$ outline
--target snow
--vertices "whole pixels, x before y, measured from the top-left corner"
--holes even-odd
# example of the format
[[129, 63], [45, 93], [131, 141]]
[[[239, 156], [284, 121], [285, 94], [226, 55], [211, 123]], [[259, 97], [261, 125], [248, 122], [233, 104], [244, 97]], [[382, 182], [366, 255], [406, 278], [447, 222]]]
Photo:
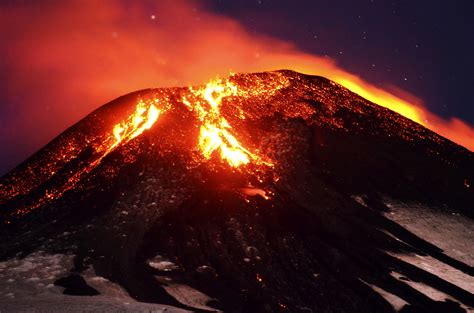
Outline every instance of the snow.
[[[416, 203], [404, 203], [390, 199], [385, 199], [385, 205], [391, 210], [383, 215], [399, 224], [420, 238], [442, 249], [444, 254], [469, 266], [474, 266], [474, 251], [471, 246], [474, 241], [474, 225], [469, 218], [446, 209], [432, 208]], [[386, 253], [400, 260], [432, 274], [470, 293], [474, 293], [474, 277], [460, 270], [429, 255], [423, 255], [412, 253], [397, 253], [386, 251]], [[391, 275], [406, 284], [436, 301], [443, 301], [447, 299], [459, 303], [463, 309], [469, 312], [473, 312], [472, 308], [468, 308], [461, 300], [449, 295], [444, 292], [420, 282], [404, 279], [401, 274], [394, 271]], [[377, 286], [370, 286], [375, 290], [396, 307]], [[386, 231], [387, 234], [400, 241], [401, 240]]]
[[462, 215], [437, 208], [431, 208], [415, 203], [407, 204], [389, 199], [385, 200], [386, 206], [390, 208], [390, 212], [385, 214], [386, 217], [399, 224], [414, 234], [421, 238], [442, 249], [445, 254], [470, 266], [474, 266], [474, 250], [471, 245], [474, 241], [474, 224], [470, 218]]
[[174, 263], [170, 261], [159, 255], [158, 255], [153, 258], [148, 260], [147, 261], [148, 265], [160, 271], [173, 271], [178, 269], [178, 266]]
[[449, 300], [454, 301], [459, 304], [462, 308], [468, 312], [474, 312], [472, 308], [468, 307], [458, 300], [445, 293], [423, 283], [409, 280], [400, 280], [404, 276], [399, 273], [395, 272], [391, 272], [391, 275], [396, 278], [413, 288], [417, 290], [427, 296], [433, 300], [438, 301], [442, 301]]
[[367, 285], [371, 287], [374, 291], [381, 295], [385, 300], [391, 304], [395, 311], [399, 311], [409, 302], [407, 302], [401, 298], [373, 284], [368, 283], [360, 279], [363, 282]]
[[16, 258], [0, 263], [0, 312], [58, 312], [166, 312], [179, 313], [187, 311], [169, 306], [158, 304], [142, 303], [135, 300], [121, 287], [103, 277], [97, 276], [91, 268], [81, 273], [87, 284], [101, 292], [96, 296], [71, 296], [62, 294], [64, 288], [53, 285], [56, 280], [70, 274], [70, 270], [73, 266], [73, 256], [68, 254], [49, 254], [37, 251], [21, 259]]
[[13, 294], [17, 297], [25, 297], [33, 295], [42, 295], [52, 293], [61, 294], [58, 290], [51, 291], [43, 287], [46, 285], [53, 284], [55, 280], [68, 271], [68, 268], [72, 267], [72, 255], [55, 254], [51, 255], [40, 252], [35, 252], [22, 259], [15, 258], [4, 262], [0, 262], [0, 293], [5, 294]]
[[397, 258], [413, 265], [419, 268], [437, 276], [471, 293], [474, 293], [474, 277], [448, 265], [430, 256], [423, 256], [415, 254], [402, 254], [388, 253]]
[[172, 296], [178, 301], [183, 304], [199, 309], [216, 311], [216, 310], [206, 305], [209, 301], [214, 300], [202, 292], [201, 292], [187, 285], [175, 282], [168, 277], [160, 276], [155, 276], [156, 279], [163, 284], [163, 288]]

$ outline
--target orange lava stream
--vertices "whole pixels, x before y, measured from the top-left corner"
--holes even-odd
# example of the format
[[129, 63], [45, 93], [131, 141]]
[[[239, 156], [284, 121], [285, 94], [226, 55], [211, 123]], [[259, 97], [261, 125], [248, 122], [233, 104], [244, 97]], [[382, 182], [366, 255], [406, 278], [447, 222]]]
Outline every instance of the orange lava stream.
[[[171, 1], [152, 1], [145, 5], [140, 1], [87, 1], [72, 0], [42, 3], [41, 14], [37, 14], [36, 1], [18, 1], [0, 9], [0, 48], [5, 56], [15, 56], [15, 62], [6, 62], [5, 74], [9, 79], [7, 96], [22, 94], [20, 105], [24, 108], [16, 118], [8, 119], [4, 129], [27, 142], [33, 142], [38, 147], [57, 132], [94, 109], [95, 105], [118, 95], [156, 85], [165, 87], [196, 84], [213, 75], [226, 75], [230, 69], [239, 72], [255, 72], [290, 69], [303, 73], [327, 77], [369, 100], [411, 119], [469, 149], [474, 152], [474, 126], [457, 118], [444, 119], [430, 112], [421, 100], [395, 88], [371, 83], [343, 69], [336, 59], [306, 53], [293, 43], [248, 31], [242, 23], [225, 15], [215, 14], [203, 1], [195, 0]], [[41, 83], [46, 76], [54, 89], [46, 91]], [[153, 12], [161, 12], [160, 18], [147, 18]], [[38, 109], [51, 106], [51, 110]], [[125, 76], [129, 79], [116, 79]]]
[[[163, 109], [159, 109], [155, 106], [158, 104], [158, 99], [154, 99], [147, 101], [140, 99], [137, 104], [135, 111], [127, 117], [127, 119], [117, 124], [113, 127], [112, 134], [108, 138], [107, 143], [99, 147], [96, 151], [100, 153], [98, 158], [82, 170], [77, 172], [73, 177], [73, 184], [69, 187], [73, 187], [75, 183], [79, 180], [83, 173], [92, 171], [102, 160], [104, 158], [118, 146], [121, 144], [125, 144], [140, 135], [146, 130], [150, 129], [158, 119]], [[61, 191], [63, 192], [69, 189], [68, 189]]]
[[[236, 85], [227, 80], [216, 79], [211, 81], [206, 85], [195, 90], [191, 86], [189, 90], [193, 100], [183, 96], [182, 101], [190, 110], [196, 114], [198, 120], [202, 123], [197, 146], [203, 158], [208, 161], [217, 151], [222, 160], [227, 162], [229, 166], [236, 168], [251, 163], [273, 167], [272, 163], [265, 161], [259, 156], [244, 147], [231, 132], [232, 128], [228, 122], [221, 114], [220, 107], [225, 97], [246, 95], [264, 92], [260, 90], [239, 92]], [[103, 159], [119, 146], [129, 142], [151, 128], [158, 120], [162, 113], [169, 109], [170, 103], [160, 104], [158, 99], [154, 98], [150, 100], [139, 99], [134, 112], [118, 123], [114, 125], [109, 135], [99, 144], [95, 148], [95, 157], [90, 163], [74, 172], [63, 185], [52, 190], [46, 190], [44, 195], [35, 201], [32, 205], [28, 205], [22, 209], [17, 211], [16, 215], [23, 215], [28, 213], [32, 210], [61, 197], [67, 191], [75, 187], [85, 174], [91, 172], [100, 164]], [[268, 198], [263, 192], [263, 198]], [[278, 88], [273, 89], [274, 93]]]
[[422, 109], [389, 93], [370, 86], [364, 86], [352, 80], [342, 77], [335, 77], [334, 80], [351, 91], [368, 100], [379, 105], [389, 109], [422, 125], [428, 127], [425, 114]]
[[236, 85], [227, 80], [216, 79], [211, 81], [205, 86], [196, 90], [190, 87], [191, 93], [196, 97], [196, 101], [191, 101], [183, 95], [182, 101], [190, 110], [196, 113], [197, 117], [202, 123], [199, 138], [198, 147], [205, 159], [209, 160], [216, 150], [222, 159], [226, 161], [229, 165], [235, 168], [249, 163], [252, 161], [260, 165], [264, 164], [268, 166], [274, 166], [269, 162], [263, 161], [261, 157], [251, 152], [241, 145], [231, 132], [232, 128], [226, 119], [221, 115], [220, 108], [223, 98], [238, 95], [238, 89]]
[[115, 141], [106, 148], [104, 154], [95, 162], [98, 162], [120, 144], [124, 144], [140, 135], [146, 130], [150, 129], [158, 119], [163, 110], [158, 108], [154, 105], [158, 103], [158, 99], [153, 99], [150, 104], [141, 99], [140, 98], [134, 112], [125, 120], [115, 125], [112, 132]]
[[113, 128], [112, 134], [107, 137], [104, 144], [100, 145], [96, 148], [97, 155], [95, 160], [84, 167], [79, 169], [69, 177], [63, 185], [53, 190], [46, 190], [44, 195], [36, 200], [34, 204], [27, 206], [15, 213], [18, 215], [23, 215], [49, 202], [62, 196], [67, 191], [75, 187], [82, 178], [85, 173], [89, 173], [98, 166], [105, 157], [117, 147], [121, 144], [125, 144], [140, 135], [146, 130], [150, 129], [159, 118], [161, 111], [155, 105], [159, 100], [153, 99], [150, 103], [140, 99], [134, 112], [125, 120], [115, 125]]

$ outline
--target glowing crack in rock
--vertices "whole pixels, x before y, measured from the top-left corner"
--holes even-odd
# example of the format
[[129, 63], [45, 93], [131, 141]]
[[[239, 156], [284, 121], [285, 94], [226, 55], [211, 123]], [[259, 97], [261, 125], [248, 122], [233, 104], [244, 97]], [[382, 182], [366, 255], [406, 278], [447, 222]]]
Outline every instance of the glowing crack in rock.
[[96, 160], [92, 162], [82, 170], [77, 172], [73, 177], [78, 177], [72, 180], [75, 183], [80, 180], [80, 176], [85, 172], [90, 172], [112, 151], [121, 144], [125, 144], [143, 133], [144, 131], [149, 129], [153, 126], [160, 116], [161, 110], [156, 107], [158, 100], [154, 99], [146, 101], [142, 99], [140, 99], [137, 104], [134, 112], [125, 120], [116, 124], [113, 128], [112, 133], [103, 145], [99, 146], [96, 150], [99, 154]]
[[[113, 131], [114, 135], [117, 140], [117, 143], [121, 142], [124, 139], [132, 139], [142, 134], [144, 130], [150, 129], [157, 120], [159, 116], [161, 111], [157, 109], [155, 105], [151, 104], [148, 108], [145, 107], [145, 103], [142, 101], [140, 101], [137, 106], [135, 113], [129, 118], [132, 122], [123, 123], [115, 125]], [[146, 117], [143, 115], [146, 111]]]
[[45, 204], [61, 197], [67, 191], [74, 188], [78, 182], [82, 179], [84, 174], [89, 173], [97, 167], [104, 158], [118, 146], [126, 143], [140, 135], [146, 130], [150, 129], [159, 118], [161, 110], [156, 107], [158, 100], [154, 99], [146, 101], [141, 98], [137, 104], [135, 111], [125, 120], [116, 124], [111, 133], [104, 142], [95, 148], [95, 159], [85, 166], [79, 169], [68, 178], [63, 185], [52, 190], [46, 190], [43, 196], [36, 200], [33, 204], [25, 206], [23, 209], [16, 212], [17, 215], [24, 215], [37, 208]]
[[[216, 154], [232, 168], [252, 174], [259, 182], [263, 182], [260, 173], [274, 166], [272, 162], [244, 147], [234, 135], [235, 131], [221, 112], [221, 106], [224, 98], [231, 97], [247, 98], [252, 97], [269, 97], [290, 83], [283, 75], [274, 74], [271, 79], [264, 81], [245, 81], [238, 86], [229, 79], [218, 79], [212, 80], [204, 86], [195, 88], [191, 87], [181, 93], [182, 103], [195, 114], [200, 132], [196, 147], [203, 161], [210, 161]], [[23, 216], [33, 210], [59, 198], [67, 191], [73, 189], [87, 174], [92, 172], [102, 161], [109, 154], [120, 146], [124, 145], [141, 135], [154, 126], [162, 114], [170, 110], [172, 103], [168, 98], [153, 97], [143, 99], [139, 99], [133, 112], [111, 127], [109, 133], [100, 135], [91, 140], [87, 139], [82, 148], [91, 147], [94, 152], [87, 162], [74, 171], [69, 172], [65, 175], [63, 184], [44, 191], [43, 194], [28, 202], [20, 209], [15, 212], [15, 216]], [[81, 147], [74, 147], [62, 153], [62, 158], [71, 160], [78, 156], [75, 151], [80, 151]], [[235, 118], [246, 119], [245, 114], [240, 105], [235, 105]], [[263, 191], [258, 194], [267, 199], [270, 194]], [[50, 178], [56, 174], [57, 170], [52, 170], [48, 173]], [[252, 169], [244, 166], [251, 163], [258, 166]]]
[[202, 123], [199, 136], [198, 147], [205, 159], [209, 160], [214, 152], [217, 151], [222, 159], [226, 161], [231, 166], [235, 168], [252, 162], [261, 165], [274, 166], [271, 162], [265, 161], [259, 156], [251, 152], [242, 146], [236, 138], [231, 132], [232, 128], [225, 117], [221, 115], [220, 108], [223, 98], [233, 96], [240, 96], [237, 86], [228, 80], [217, 79], [211, 81], [205, 86], [196, 90], [190, 87], [190, 91], [195, 97], [194, 101], [190, 101], [187, 97], [183, 96], [182, 101], [190, 110], [194, 112]]
[[144, 131], [149, 129], [153, 126], [160, 116], [161, 110], [156, 107], [158, 103], [158, 99], [154, 99], [146, 101], [142, 99], [140, 99], [137, 104], [134, 112], [125, 120], [117, 124], [113, 127], [112, 134], [114, 135], [109, 135], [107, 143], [101, 146], [97, 150], [99, 153], [99, 157], [81, 170], [79, 171], [71, 178], [68, 181], [73, 183], [68, 188], [62, 191], [60, 195], [74, 186], [80, 179], [83, 173], [87, 172], [88, 173], [92, 171], [108, 154], [121, 144], [125, 144], [143, 133]]

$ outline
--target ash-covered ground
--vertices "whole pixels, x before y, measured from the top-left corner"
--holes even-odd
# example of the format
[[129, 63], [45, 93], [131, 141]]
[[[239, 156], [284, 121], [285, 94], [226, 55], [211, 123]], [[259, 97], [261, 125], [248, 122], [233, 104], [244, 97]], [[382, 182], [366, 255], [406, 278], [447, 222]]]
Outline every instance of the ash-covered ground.
[[[225, 118], [230, 128], [213, 116], [211, 120], [231, 132], [248, 153], [249, 163], [232, 166], [217, 149], [207, 158], [198, 147], [203, 125], [209, 121], [194, 104], [207, 101], [189, 88], [151, 89], [129, 94], [103, 106], [76, 124], [0, 180], [0, 308], [1, 312], [32, 311], [131, 311], [324, 312], [466, 312], [474, 307], [473, 250], [474, 154], [398, 114], [367, 101], [325, 78], [285, 71], [268, 73], [238, 74], [228, 79], [234, 89], [219, 99], [219, 118]], [[132, 113], [140, 99], [153, 102], [162, 111], [156, 123], [135, 137], [113, 142], [112, 129]]]

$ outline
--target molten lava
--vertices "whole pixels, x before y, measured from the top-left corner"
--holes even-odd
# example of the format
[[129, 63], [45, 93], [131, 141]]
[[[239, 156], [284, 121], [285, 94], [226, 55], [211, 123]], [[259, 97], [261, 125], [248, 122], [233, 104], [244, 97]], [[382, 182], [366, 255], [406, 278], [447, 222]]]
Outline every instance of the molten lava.
[[[211, 81], [206, 85], [195, 89], [191, 87], [182, 94], [181, 101], [190, 111], [194, 113], [200, 127], [200, 131], [196, 149], [199, 153], [199, 162], [209, 160], [216, 154], [232, 168], [242, 170], [242, 166], [251, 163], [260, 166], [273, 167], [273, 163], [265, 160], [260, 156], [244, 147], [233, 133], [233, 129], [228, 121], [222, 114], [220, 110], [223, 99], [229, 97], [247, 97], [265, 94], [273, 94], [287, 84], [287, 80], [276, 80], [270, 82], [270, 89], [257, 85], [241, 89], [229, 80], [216, 79]], [[171, 102], [166, 98], [158, 98], [153, 96], [146, 99], [139, 99], [133, 112], [127, 115], [110, 129], [110, 133], [97, 136], [93, 141], [86, 140], [87, 145], [91, 146], [94, 152], [86, 164], [74, 171], [68, 172], [65, 182], [51, 189], [46, 190], [30, 204], [26, 204], [22, 209], [17, 211], [17, 215], [24, 215], [35, 209], [59, 198], [67, 191], [73, 189], [87, 174], [92, 172], [102, 161], [106, 156], [119, 147], [128, 143], [153, 127], [161, 115], [168, 111], [171, 107]], [[74, 147], [62, 153], [60, 159], [69, 161], [77, 157], [78, 150]], [[12, 188], [10, 192], [7, 192], [8, 198], [12, 198], [23, 192], [29, 191], [31, 187], [25, 186], [22, 188]], [[57, 173], [53, 165], [50, 171], [45, 175], [49, 178], [54, 177]], [[256, 170], [249, 169], [249, 173], [256, 174], [258, 180], [262, 181]], [[244, 112], [240, 109], [238, 118], [245, 119]], [[262, 197], [268, 198], [263, 191]], [[274, 75], [281, 78], [282, 76]]]
[[371, 86], [346, 77], [339, 77], [335, 76], [333, 81], [335, 81], [353, 92], [366, 99], [400, 114], [426, 127], [430, 126], [426, 123], [427, 116], [423, 109], [417, 106], [389, 93]]
[[[208, 9], [204, 1], [89, 1], [67, 1], [40, 3], [36, 1], [8, 1], [9, 5], [3, 6], [0, 12], [0, 53], [3, 57], [0, 61], [0, 67], [8, 82], [8, 87], [2, 95], [7, 103], [16, 103], [14, 113], [6, 115], [0, 124], [0, 133], [9, 135], [5, 140], [10, 146], [3, 154], [8, 155], [8, 150], [24, 150], [23, 155], [18, 155], [14, 163], [45, 143], [61, 130], [94, 109], [99, 104], [118, 95], [150, 86], [175, 86], [197, 84], [214, 75], [225, 75], [231, 69], [240, 72], [259, 72], [286, 68], [307, 74], [324, 76], [340, 84], [370, 101], [391, 109], [474, 151], [474, 127], [458, 119], [444, 120], [429, 112], [422, 103], [397, 90], [386, 90], [344, 70], [335, 59], [306, 53], [291, 43], [249, 32], [244, 25], [229, 17], [216, 14]], [[160, 12], [160, 18], [149, 20], [150, 12]], [[43, 84], [45, 77], [52, 88], [46, 88]], [[28, 148], [16, 149], [17, 142]]]
[[[157, 109], [155, 105], [151, 104], [148, 108], [145, 107], [145, 103], [142, 99], [138, 104], [136, 110], [129, 118], [127, 122], [123, 122], [114, 126], [113, 132], [114, 136], [117, 140], [114, 146], [125, 140], [130, 140], [142, 134], [144, 130], [150, 129], [151, 127], [157, 120], [161, 111]], [[159, 100], [154, 100], [157, 102]]]
[[[235, 96], [248, 96], [263, 91], [258, 89], [248, 90], [239, 90], [237, 86], [229, 80], [215, 79], [203, 86], [196, 89], [189, 87], [189, 94], [185, 93], [182, 98], [182, 103], [195, 114], [198, 120], [201, 124], [198, 142], [198, 149], [205, 160], [210, 160], [215, 151], [219, 154], [222, 160], [227, 162], [230, 166], [236, 168], [251, 162], [260, 165], [273, 166], [272, 162], [264, 161], [261, 157], [245, 148], [232, 133], [232, 128], [228, 121], [220, 112], [220, 107], [224, 98]], [[96, 161], [98, 162], [120, 144], [124, 144], [140, 135], [146, 130], [150, 129], [158, 119], [160, 115], [168, 110], [170, 105], [167, 103], [162, 107], [156, 108], [159, 104], [159, 100], [155, 98], [148, 103], [142, 99], [139, 100], [135, 111], [123, 121], [115, 125], [112, 132], [115, 139], [113, 142], [101, 150], [105, 150], [104, 154]], [[266, 91], [269, 93], [275, 92], [278, 88], [273, 91]], [[240, 116], [243, 120], [245, 118], [242, 113]]]
[[[59, 137], [34, 158], [38, 162], [31, 162], [0, 182], [0, 204], [16, 205], [15, 217], [23, 216], [35, 209], [61, 198], [67, 190], [86, 190], [95, 177], [111, 179], [119, 175], [119, 167], [114, 160], [122, 160], [123, 164], [133, 164], [139, 155], [153, 152], [153, 158], [160, 157], [177, 148], [187, 169], [210, 162], [207, 168], [215, 172], [228, 171], [240, 185], [229, 187], [244, 196], [260, 196], [267, 200], [274, 195], [272, 188], [286, 172], [293, 171], [284, 160], [306, 153], [300, 150], [289, 156], [289, 150], [283, 147], [292, 132], [297, 130], [303, 125], [332, 132], [352, 131], [355, 137], [362, 133], [387, 139], [394, 136], [405, 142], [429, 142], [444, 143], [442, 138], [393, 113], [363, 99], [337, 84], [320, 77], [312, 77], [289, 71], [231, 75], [225, 79], [215, 79], [202, 86], [185, 88], [157, 89], [140, 92], [139, 99], [135, 94], [105, 106], [87, 117], [79, 124]], [[162, 125], [154, 129], [144, 144], [134, 140], [153, 128], [166, 115]], [[274, 129], [268, 129], [268, 120], [279, 120]], [[322, 147], [326, 146], [323, 136], [314, 138]], [[114, 151], [118, 152], [107, 163], [103, 160]], [[183, 122], [191, 126], [181, 128]], [[463, 184], [468, 188], [470, 179]]]
[[112, 135], [109, 136], [106, 143], [99, 145], [96, 149], [97, 153], [101, 153], [100, 157], [90, 164], [87, 170], [89, 172], [99, 164], [101, 160], [117, 147], [121, 144], [125, 144], [140, 135], [146, 130], [150, 129], [158, 119], [163, 109], [159, 109], [155, 106], [158, 104], [159, 100], [155, 98], [147, 101], [139, 98], [135, 111], [123, 121], [120, 122], [113, 127]]
[[[82, 179], [85, 174], [92, 172], [108, 154], [121, 144], [125, 144], [136, 137], [142, 134], [145, 130], [150, 129], [157, 120], [161, 112], [155, 105], [159, 101], [156, 99], [147, 102], [140, 98], [134, 112], [125, 120], [115, 125], [113, 128], [112, 134], [108, 136], [104, 143], [98, 144], [95, 149], [94, 159], [87, 165], [71, 173], [64, 184], [52, 190], [46, 190], [43, 196], [38, 199], [32, 204], [25, 207], [16, 214], [23, 215], [28, 213], [32, 210], [61, 197], [65, 192], [75, 187], [78, 182]], [[56, 174], [53, 170], [50, 175]]]
[[219, 79], [211, 81], [205, 86], [195, 90], [190, 86], [191, 93], [196, 97], [192, 102], [184, 95], [182, 101], [190, 110], [194, 112], [201, 123], [198, 147], [205, 159], [209, 160], [214, 152], [217, 151], [222, 159], [226, 161], [231, 166], [236, 168], [244, 164], [248, 164], [251, 160], [258, 164], [272, 165], [271, 163], [263, 161], [262, 158], [243, 147], [231, 132], [232, 128], [228, 122], [221, 114], [220, 108], [223, 98], [232, 96], [236, 96], [239, 94], [237, 86], [228, 80], [223, 81]]

